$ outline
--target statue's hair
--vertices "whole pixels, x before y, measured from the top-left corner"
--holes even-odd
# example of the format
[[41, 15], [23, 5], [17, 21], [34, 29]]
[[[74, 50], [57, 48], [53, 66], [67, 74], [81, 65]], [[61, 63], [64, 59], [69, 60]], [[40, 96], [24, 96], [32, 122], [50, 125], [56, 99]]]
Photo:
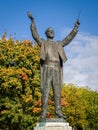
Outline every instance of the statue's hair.
[[47, 28], [47, 30], [45, 32], [46, 36], [48, 34], [46, 33], [50, 30], [54, 31], [52, 27], [51, 27]]

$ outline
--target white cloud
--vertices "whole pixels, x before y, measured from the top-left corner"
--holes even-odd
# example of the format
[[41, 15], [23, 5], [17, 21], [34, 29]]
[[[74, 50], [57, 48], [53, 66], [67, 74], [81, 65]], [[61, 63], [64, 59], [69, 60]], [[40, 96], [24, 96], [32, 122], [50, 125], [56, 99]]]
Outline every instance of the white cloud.
[[68, 83], [72, 83], [79, 86], [87, 86], [94, 90], [98, 90], [98, 36], [94, 36], [89, 34], [83, 33], [78, 33], [77, 35], [69, 45], [65, 47], [65, 51], [66, 51], [68, 58], [68, 60], [65, 64], [64, 62], [63, 74], [63, 78], [64, 82]]

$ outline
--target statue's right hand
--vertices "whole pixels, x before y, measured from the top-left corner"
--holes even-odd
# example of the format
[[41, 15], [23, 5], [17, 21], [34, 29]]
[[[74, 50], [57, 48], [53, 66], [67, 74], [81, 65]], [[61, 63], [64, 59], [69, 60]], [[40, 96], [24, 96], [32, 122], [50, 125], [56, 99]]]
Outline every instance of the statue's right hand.
[[75, 27], [77, 27], [78, 28], [80, 24], [80, 21], [78, 19], [75, 23]]
[[32, 21], [34, 19], [31, 12], [29, 10], [27, 14], [28, 16]]

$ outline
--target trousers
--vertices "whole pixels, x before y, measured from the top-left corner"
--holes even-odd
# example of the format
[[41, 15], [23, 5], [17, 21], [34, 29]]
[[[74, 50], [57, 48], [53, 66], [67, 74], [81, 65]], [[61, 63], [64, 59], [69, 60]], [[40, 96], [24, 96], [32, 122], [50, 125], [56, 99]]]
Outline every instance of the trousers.
[[42, 96], [42, 111], [41, 118], [46, 118], [47, 113], [48, 101], [49, 94], [50, 88], [51, 85], [52, 87], [54, 99], [55, 109], [55, 113], [57, 114], [61, 113], [59, 114], [63, 113], [61, 111], [61, 93], [62, 79], [61, 68], [59, 64], [44, 64], [43, 67], [42, 82], [41, 88]]

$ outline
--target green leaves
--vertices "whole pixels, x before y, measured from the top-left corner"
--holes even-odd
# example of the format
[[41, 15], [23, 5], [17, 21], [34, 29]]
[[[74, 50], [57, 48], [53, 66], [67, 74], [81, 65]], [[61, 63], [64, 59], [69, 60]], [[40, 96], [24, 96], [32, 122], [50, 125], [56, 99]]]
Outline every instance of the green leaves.
[[[12, 38], [6, 39], [6, 37], [3, 37], [0, 41], [0, 128], [6, 127], [5, 128], [5, 129], [9, 128], [11, 130], [15, 129], [15, 130], [19, 129], [20, 130], [27, 129], [25, 130], [30, 130], [34, 127], [36, 120], [40, 119], [39, 118], [37, 114], [37, 118], [35, 120], [33, 113], [34, 103], [37, 97], [37, 100], [39, 96], [38, 94], [40, 91], [40, 71], [39, 52], [39, 48], [38, 46], [34, 46], [33, 47], [32, 42], [28, 41], [30, 40], [18, 41], [18, 39], [15, 43]], [[35, 91], [36, 89], [37, 91], [37, 92]]]
[[65, 83], [63, 86], [63, 93], [66, 93], [65, 99], [67, 103], [67, 105], [65, 106], [63, 106], [63, 111], [65, 116], [66, 115], [68, 117], [67, 120], [71, 125], [72, 126], [74, 127], [72, 128], [95, 128], [95, 130], [98, 126], [98, 120], [97, 122], [98, 118], [98, 93], [85, 88], [77, 87], [72, 84], [66, 85]]

